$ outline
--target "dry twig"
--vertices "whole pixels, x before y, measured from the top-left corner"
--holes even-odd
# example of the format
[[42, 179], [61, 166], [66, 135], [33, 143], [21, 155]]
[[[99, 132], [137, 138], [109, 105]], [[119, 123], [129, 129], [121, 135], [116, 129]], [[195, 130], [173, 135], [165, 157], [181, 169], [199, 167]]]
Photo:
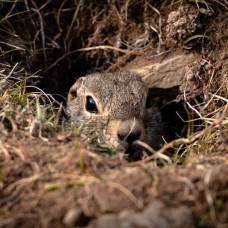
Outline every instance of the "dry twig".
[[208, 132], [212, 130], [218, 129], [220, 127], [224, 120], [228, 115], [228, 104], [227, 104], [224, 109], [219, 118], [215, 119], [211, 125], [207, 127], [188, 138], [180, 138], [172, 141], [166, 144], [160, 149], [157, 152], [141, 161], [139, 162], [149, 162], [154, 159], [158, 157], [160, 156], [158, 155], [164, 154], [168, 149], [173, 148], [180, 145], [184, 144], [188, 145], [193, 143], [197, 140], [201, 138]]

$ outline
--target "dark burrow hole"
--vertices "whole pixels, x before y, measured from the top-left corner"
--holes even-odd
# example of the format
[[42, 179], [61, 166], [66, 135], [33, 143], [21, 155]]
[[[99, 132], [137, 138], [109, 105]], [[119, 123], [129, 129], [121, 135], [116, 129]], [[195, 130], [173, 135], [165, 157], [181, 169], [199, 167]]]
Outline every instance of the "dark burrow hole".
[[[44, 9], [43, 16], [43, 20], [48, 23], [45, 24], [45, 41], [46, 53], [43, 52], [42, 36], [40, 36], [34, 41], [33, 39], [36, 34], [37, 28], [40, 29], [38, 21], [38, 15], [30, 12], [25, 13], [23, 19], [19, 18], [12, 18], [7, 22], [14, 25], [16, 36], [6, 29], [1, 29], [0, 39], [4, 41], [1, 48], [4, 53], [0, 59], [3, 62], [11, 63], [12, 66], [17, 62], [31, 74], [36, 73], [41, 77], [29, 83], [38, 87], [50, 94], [56, 99], [61, 102], [66, 103], [66, 98], [70, 87], [78, 77], [97, 71], [105, 71], [108, 67], [107, 63], [114, 65], [121, 54], [99, 50], [95, 50], [90, 52], [77, 52], [73, 53], [70, 52], [87, 46], [91, 37], [94, 33], [94, 26], [90, 20], [80, 21], [84, 26], [81, 30], [75, 28], [66, 40], [66, 33], [72, 18], [74, 11], [65, 12], [62, 16], [61, 25], [56, 24], [55, 15], [45, 13], [48, 8], [56, 10], [60, 8], [61, 2], [56, 1], [51, 1], [49, 5]], [[186, 109], [184, 101], [174, 101], [178, 94], [179, 88], [175, 88], [168, 89], [153, 88], [151, 97], [162, 97], [158, 102], [162, 115], [170, 140], [187, 135], [188, 122], [183, 122], [189, 119], [189, 111]], [[127, 13], [130, 19], [131, 14], [136, 23], [142, 23], [142, 17], [135, 17], [135, 13], [138, 8], [137, 6]], [[101, 9], [105, 8], [103, 2], [97, 3], [97, 13]], [[74, 1], [68, 1], [64, 7], [69, 8], [74, 6]], [[11, 5], [4, 5], [2, 12], [9, 12]], [[88, 7], [84, 7], [83, 16], [89, 15], [90, 11]], [[14, 55], [11, 54], [11, 45], [19, 47], [14, 51]], [[22, 4], [20, 10], [26, 11], [26, 6]], [[10, 122], [5, 121], [7, 128], [11, 128]], [[107, 34], [103, 34], [107, 38], [114, 36], [115, 32], [107, 37]], [[32, 3], [29, 2], [29, 7], [34, 7]], [[0, 28], [4, 28], [5, 24], [3, 22]], [[92, 46], [101, 44], [94, 42]], [[43, 1], [37, 4], [41, 6]], [[63, 29], [59, 32], [59, 26]], [[68, 116], [63, 114], [64, 118]], [[168, 152], [172, 154], [172, 150]], [[35, 49], [32, 47], [38, 47]]]
[[[43, 76], [39, 79], [31, 80], [28, 84], [34, 85], [40, 88], [45, 92], [52, 95], [58, 102], [62, 102], [65, 107], [66, 104], [66, 99], [68, 91], [75, 81], [75, 80], [84, 75], [98, 71], [105, 71], [105, 67], [102, 68], [102, 61], [100, 61], [100, 65], [97, 67], [95, 67], [96, 55], [88, 57], [88, 56], [84, 54], [79, 54], [77, 53], [62, 59], [59, 63], [55, 65], [51, 68], [45, 71], [45, 68], [40, 75]], [[188, 112], [185, 106], [185, 101], [174, 101], [179, 94], [180, 96], [179, 89], [180, 88], [174, 87], [173, 88], [167, 89], [155, 88], [151, 89], [152, 102], [157, 102], [159, 107], [160, 107], [165, 126], [168, 132], [168, 141], [175, 139], [179, 137], [184, 137], [186, 136], [188, 124], [182, 120], [188, 120], [189, 116]], [[24, 64], [29, 61], [30, 69], [25, 66], [26, 70], [33, 72], [39, 71], [41, 66], [44, 64], [43, 62], [42, 54], [34, 57], [30, 60], [25, 60], [24, 59]], [[65, 54], [60, 50], [54, 50], [50, 53], [48, 53], [48, 60], [50, 60], [52, 64], [58, 59], [62, 57]], [[136, 152], [137, 153], [133, 153], [129, 153], [129, 160], [137, 160], [141, 159], [141, 154]], [[60, 121], [65, 120], [69, 120], [67, 115], [64, 111], [61, 116]], [[172, 155], [173, 149], [167, 152]], [[8, 129], [10, 127], [10, 123], [6, 123]], [[19, 53], [18, 59], [19, 58], [23, 59]]]
[[[188, 122], [189, 115], [188, 111], [185, 106], [185, 103], [181, 101], [182, 102], [172, 102], [165, 104], [161, 107], [161, 113], [163, 121], [166, 134], [163, 139], [167, 142], [169, 142], [178, 138], [187, 136], [188, 128]], [[129, 161], [136, 161], [142, 159], [143, 155], [141, 148], [137, 146], [136, 146], [129, 148], [126, 153], [127, 153], [129, 157]], [[171, 157], [175, 155], [174, 154], [175, 149], [169, 149], [165, 154]], [[182, 152], [183, 151], [179, 151], [180, 156]], [[151, 155], [149, 151], [147, 155]], [[162, 161], [160, 165], [164, 164]], [[151, 147], [154, 149], [152, 144]]]

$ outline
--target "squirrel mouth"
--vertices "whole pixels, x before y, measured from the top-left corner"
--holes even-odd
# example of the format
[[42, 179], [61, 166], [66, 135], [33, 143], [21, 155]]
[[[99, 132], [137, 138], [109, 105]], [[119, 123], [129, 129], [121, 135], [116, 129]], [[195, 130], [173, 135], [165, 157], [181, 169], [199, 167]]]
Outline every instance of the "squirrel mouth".
[[142, 159], [145, 152], [144, 153], [143, 147], [135, 143], [130, 143], [132, 144], [128, 144], [128, 145], [125, 152], [128, 156], [131, 161], [135, 161], [140, 160]]

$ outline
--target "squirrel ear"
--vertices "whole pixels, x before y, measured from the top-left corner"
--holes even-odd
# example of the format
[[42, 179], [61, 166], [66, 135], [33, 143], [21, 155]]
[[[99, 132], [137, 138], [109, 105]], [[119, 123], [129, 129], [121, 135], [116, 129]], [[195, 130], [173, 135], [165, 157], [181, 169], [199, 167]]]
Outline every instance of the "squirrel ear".
[[68, 101], [71, 101], [75, 99], [75, 97], [76, 99], [78, 94], [77, 93], [78, 88], [80, 88], [83, 83], [83, 82], [85, 78], [86, 77], [82, 77], [78, 79], [73, 85], [70, 89], [68, 95]]
[[85, 79], [85, 77], [80, 77], [80, 78], [76, 80], [75, 84], [73, 86], [77, 87], [77, 88], [81, 87], [81, 86], [83, 83]]

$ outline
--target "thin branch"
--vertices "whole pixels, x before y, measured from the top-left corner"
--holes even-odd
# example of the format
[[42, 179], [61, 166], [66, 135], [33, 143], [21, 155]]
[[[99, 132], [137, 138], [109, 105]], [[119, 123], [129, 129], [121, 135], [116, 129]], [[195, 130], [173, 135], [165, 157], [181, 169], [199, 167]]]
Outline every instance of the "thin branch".
[[224, 109], [220, 117], [214, 120], [212, 124], [206, 128], [204, 128], [204, 129], [188, 138], [180, 138], [172, 141], [166, 144], [160, 149], [157, 152], [141, 161], [139, 162], [149, 162], [161, 154], [164, 154], [168, 149], [173, 148], [177, 146], [179, 146], [183, 144], [188, 145], [193, 143], [204, 136], [206, 133], [213, 129], [218, 129], [223, 122], [226, 117], [227, 119], [228, 113], [228, 104], [227, 104]]

